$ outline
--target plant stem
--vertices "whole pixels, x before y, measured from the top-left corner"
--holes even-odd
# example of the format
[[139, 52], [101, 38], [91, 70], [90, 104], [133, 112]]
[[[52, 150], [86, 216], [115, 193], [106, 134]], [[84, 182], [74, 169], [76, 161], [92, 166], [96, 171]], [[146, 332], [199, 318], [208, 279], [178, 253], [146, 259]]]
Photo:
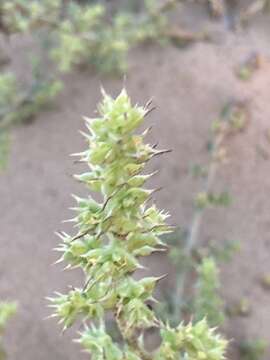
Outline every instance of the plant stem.
[[[203, 219], [204, 209], [195, 209], [195, 211], [190, 226], [187, 238], [184, 246], [183, 253], [186, 258], [190, 258], [193, 249], [198, 241], [198, 236], [201, 225]], [[225, 132], [221, 132], [221, 134], [217, 135], [214, 142], [212, 151], [209, 169], [203, 188], [203, 192], [208, 194], [215, 180], [218, 168], [219, 162], [214, 158], [223, 141], [225, 136]], [[187, 273], [188, 273], [188, 269], [185, 267], [182, 271], [177, 273], [176, 278], [176, 282], [174, 304], [174, 314], [173, 318], [180, 320], [181, 314], [181, 308]]]
[[118, 317], [120, 316], [115, 316], [116, 322], [123, 339], [126, 341], [129, 346], [141, 359], [142, 360], [153, 360], [153, 358], [152, 354], [141, 347], [138, 340], [139, 338], [138, 334], [136, 334], [136, 330], [131, 331], [131, 329], [126, 330], [126, 324]]

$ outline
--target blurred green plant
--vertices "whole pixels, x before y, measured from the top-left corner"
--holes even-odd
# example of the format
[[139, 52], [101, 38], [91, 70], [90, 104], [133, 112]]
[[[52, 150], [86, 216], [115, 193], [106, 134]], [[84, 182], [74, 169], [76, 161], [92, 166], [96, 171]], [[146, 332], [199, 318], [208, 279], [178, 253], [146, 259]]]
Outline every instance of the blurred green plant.
[[[16, 90], [12, 94], [8, 103], [6, 103], [4, 107], [0, 109], [0, 130], [7, 130], [13, 125], [20, 122], [28, 122], [40, 111], [49, 107], [55, 97], [61, 89], [62, 85], [59, 81], [43, 82], [35, 81], [31, 84], [30, 88], [25, 91], [16, 84]], [[2, 95], [0, 87], [0, 97]], [[0, 77], [0, 83], [1, 81], [1, 75]]]
[[9, 151], [9, 131], [12, 126], [19, 123], [26, 123], [32, 120], [37, 113], [49, 107], [52, 103], [55, 97], [61, 89], [62, 85], [60, 81], [54, 80], [43, 80], [36, 74], [30, 87], [26, 90], [21, 86], [18, 83], [14, 74], [10, 73], [0, 74], [0, 169], [5, 168]]
[[197, 267], [197, 280], [195, 286], [196, 295], [193, 303], [195, 320], [199, 321], [200, 320], [206, 317], [208, 321], [211, 325], [219, 325], [223, 323], [224, 319], [223, 302], [218, 292], [220, 288], [219, 274], [219, 270], [216, 261], [213, 257], [203, 257], [202, 261]]
[[9, 319], [15, 314], [16, 310], [17, 307], [15, 303], [7, 302], [0, 302], [0, 360], [4, 360], [6, 354], [3, 348], [2, 342], [2, 338], [4, 331], [4, 330]]
[[60, 71], [69, 71], [78, 66], [84, 67], [91, 65], [99, 71], [112, 74], [121, 74], [126, 72], [128, 51], [139, 43], [150, 41], [165, 43], [170, 40], [176, 44], [184, 44], [208, 38], [205, 33], [191, 33], [171, 24], [166, 14], [177, 6], [179, 0], [166, 0], [161, 6], [157, 0], [144, 0], [138, 10], [132, 11], [130, 6], [117, 11], [110, 11], [110, 6], [103, 3], [78, 2], [73, 0], [46, 0], [42, 1], [34, 0], [3, 0], [0, 6], [0, 31], [7, 35], [19, 32], [24, 33], [33, 33], [44, 28], [50, 40], [50, 48], [49, 53]]
[[4, 0], [0, 8], [2, 31], [8, 35], [18, 32], [32, 32], [42, 28], [46, 28], [51, 39], [52, 46], [50, 52], [53, 59], [61, 71], [69, 71], [75, 66], [94, 65], [99, 71], [107, 73], [124, 73], [127, 68], [127, 54], [129, 49], [138, 43], [153, 39], [160, 41], [165, 35], [165, 30], [168, 25], [164, 12], [170, 9], [177, 2], [169, 0], [160, 8], [154, 0], [146, 0], [144, 9], [138, 13], [119, 11], [111, 15], [104, 4], [81, 4], [75, 1], [49, 0], [40, 1], [34, 0], [29, 1], [21, 0]]
[[[139, 258], [161, 250], [164, 245], [160, 238], [162, 234], [170, 232], [172, 228], [164, 222], [169, 215], [149, 204], [150, 198], [156, 190], [148, 190], [143, 188], [144, 183], [154, 174], [144, 175], [140, 174], [149, 160], [169, 151], [159, 150], [143, 142], [148, 130], [139, 135], [133, 133], [142, 124], [147, 114], [152, 110], [150, 102], [143, 107], [133, 106], [124, 89], [115, 100], [103, 92], [103, 100], [99, 107], [99, 113], [95, 119], [85, 119], [89, 133], [85, 134], [89, 148], [84, 152], [77, 154], [89, 168], [88, 172], [74, 176], [89, 189], [102, 195], [103, 200], [100, 204], [90, 196], [86, 198], [74, 197], [77, 203], [75, 208], [76, 216], [71, 220], [78, 229], [75, 237], [62, 232], [58, 234], [63, 241], [57, 249], [62, 255], [59, 261], [67, 261], [67, 268], [81, 268], [85, 276], [84, 285], [80, 288], [71, 288], [67, 294], [57, 293], [55, 298], [50, 298], [55, 312], [53, 316], [58, 316], [65, 329], [69, 328], [78, 318], [82, 318], [85, 327], [78, 340], [94, 360], [147, 360], [198, 359], [223, 360], [226, 342], [209, 327], [205, 319], [197, 322], [182, 323], [174, 328], [158, 319], [151, 306], [154, 301], [153, 292], [157, 284], [163, 277], [144, 277], [140, 280], [134, 280], [133, 273], [142, 268]], [[161, 345], [151, 353], [144, 346], [144, 334], [146, 330], [156, 328], [160, 329]], [[105, 316], [108, 312], [112, 314], [122, 338], [121, 344], [115, 343], [107, 332]]]
[[261, 360], [264, 356], [268, 347], [268, 346], [267, 342], [262, 339], [253, 339], [255, 340], [243, 341], [239, 344], [239, 352], [241, 359], [242, 360]]
[[127, 55], [130, 48], [141, 42], [152, 39], [161, 40], [163, 30], [166, 25], [166, 18], [160, 13], [154, 12], [152, 8], [146, 7], [144, 13], [135, 15], [130, 13], [118, 12], [109, 21], [105, 6], [99, 5], [95, 5], [84, 7], [73, 5], [72, 16], [65, 20], [60, 25], [54, 32], [58, 41], [51, 52], [52, 56], [56, 61], [61, 71], [70, 71], [75, 65], [92, 65], [100, 71], [106, 73], [120, 74], [127, 71]]
[[248, 121], [248, 115], [246, 107], [241, 103], [227, 103], [222, 110], [219, 118], [213, 122], [211, 132], [211, 141], [209, 141], [207, 147], [210, 154], [209, 164], [205, 166], [196, 165], [192, 167], [192, 174], [197, 178], [201, 178], [203, 182], [202, 189], [195, 197], [193, 217], [189, 228], [182, 231], [178, 231], [171, 235], [166, 235], [166, 240], [170, 242], [171, 246], [169, 253], [169, 257], [174, 265], [176, 273], [176, 280], [174, 289], [167, 290], [162, 294], [165, 299], [162, 304], [158, 306], [158, 311], [163, 318], [170, 318], [171, 323], [176, 324], [180, 319], [193, 317], [198, 320], [206, 317], [212, 326], [216, 326], [221, 324], [225, 316], [223, 302], [219, 293], [220, 282], [218, 265], [220, 261], [228, 261], [233, 253], [238, 250], [238, 244], [235, 242], [225, 242], [223, 246], [218, 246], [212, 243], [202, 247], [199, 242], [200, 229], [202, 224], [204, 212], [209, 208], [226, 207], [230, 204], [230, 197], [227, 191], [226, 192], [214, 193], [212, 189], [217, 176], [217, 171], [220, 165], [227, 161], [226, 141], [231, 136], [243, 131], [247, 125]]

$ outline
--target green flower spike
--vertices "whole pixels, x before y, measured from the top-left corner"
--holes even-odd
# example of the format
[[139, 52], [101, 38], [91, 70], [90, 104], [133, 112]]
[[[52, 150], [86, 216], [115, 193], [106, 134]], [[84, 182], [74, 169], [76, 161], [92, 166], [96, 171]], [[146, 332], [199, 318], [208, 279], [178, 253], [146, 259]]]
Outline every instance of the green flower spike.
[[[155, 191], [142, 188], [146, 181], [153, 175], [141, 175], [148, 160], [167, 151], [161, 151], [143, 142], [148, 131], [136, 136], [135, 130], [142, 125], [145, 117], [151, 110], [149, 102], [145, 107], [133, 106], [124, 89], [117, 98], [113, 99], [103, 91], [103, 100], [99, 107], [99, 116], [94, 119], [85, 118], [89, 133], [84, 134], [89, 145], [87, 150], [77, 155], [89, 168], [88, 172], [74, 176], [91, 191], [100, 193], [103, 199], [101, 203], [97, 201], [91, 196], [84, 198], [74, 197], [77, 204], [74, 210], [76, 214], [72, 220], [77, 228], [77, 234], [73, 236], [63, 233], [59, 233], [62, 243], [57, 249], [62, 255], [59, 261], [66, 261], [69, 267], [80, 267], [85, 275], [85, 282], [81, 288], [73, 288], [65, 295], [59, 294], [51, 300], [55, 311], [54, 315], [59, 317], [65, 329], [72, 325], [80, 316], [88, 324], [78, 340], [94, 360], [171, 360], [175, 359], [204, 360], [223, 360], [226, 343], [209, 328], [205, 320], [192, 324], [181, 324], [175, 329], [163, 324], [157, 317], [148, 303], [154, 301], [153, 292], [157, 283], [162, 278], [148, 277], [137, 281], [132, 276], [135, 271], [142, 268], [138, 259], [164, 247], [159, 235], [172, 231], [172, 227], [166, 224], [168, 214], [158, 210], [154, 205], [149, 205], [149, 201]], [[143, 335], [145, 330], [154, 327], [160, 328], [162, 342], [154, 352], [149, 352], [144, 348]], [[121, 343], [115, 343], [106, 329], [107, 312], [112, 314], [122, 338]]]

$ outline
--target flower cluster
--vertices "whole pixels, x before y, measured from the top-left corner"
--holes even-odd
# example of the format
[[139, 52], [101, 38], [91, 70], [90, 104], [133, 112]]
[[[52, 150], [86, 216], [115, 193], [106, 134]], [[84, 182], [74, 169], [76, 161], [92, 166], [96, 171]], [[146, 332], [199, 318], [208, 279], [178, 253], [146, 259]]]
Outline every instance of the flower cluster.
[[[59, 233], [62, 242], [57, 249], [62, 253], [60, 260], [68, 262], [68, 267], [82, 269], [85, 275], [85, 282], [81, 288], [73, 288], [66, 294], [57, 293], [56, 297], [50, 299], [55, 310], [54, 316], [58, 316], [66, 329], [78, 320], [79, 316], [83, 318], [86, 325], [78, 340], [91, 355], [92, 360], [146, 360], [177, 359], [182, 356], [191, 360], [199, 359], [218, 360], [224, 359], [225, 342], [209, 328], [205, 320], [196, 323], [182, 324], [174, 329], [159, 320], [149, 304], [154, 301], [153, 292], [157, 283], [161, 278], [151, 277], [135, 280], [132, 273], [142, 268], [139, 259], [163, 248], [160, 236], [171, 231], [171, 227], [164, 222], [169, 215], [148, 203], [155, 190], [144, 189], [143, 185], [153, 174], [143, 175], [142, 170], [150, 159], [166, 152], [143, 142], [148, 130], [139, 135], [134, 132], [143, 122], [146, 115], [152, 110], [150, 102], [144, 107], [133, 106], [124, 89], [115, 100], [103, 92], [103, 100], [99, 107], [99, 117], [92, 119], [86, 118], [86, 125], [89, 131], [85, 136], [89, 145], [87, 150], [76, 155], [89, 166], [88, 172], [74, 176], [90, 190], [101, 194], [104, 201], [98, 202], [91, 196], [84, 198], [75, 197], [77, 204], [73, 221], [78, 230], [74, 237], [63, 232]], [[144, 331], [154, 327], [160, 328], [162, 342], [158, 348], [150, 353], [145, 349], [143, 339]], [[106, 329], [106, 313], [112, 313], [121, 335], [123, 344], [115, 343]]]

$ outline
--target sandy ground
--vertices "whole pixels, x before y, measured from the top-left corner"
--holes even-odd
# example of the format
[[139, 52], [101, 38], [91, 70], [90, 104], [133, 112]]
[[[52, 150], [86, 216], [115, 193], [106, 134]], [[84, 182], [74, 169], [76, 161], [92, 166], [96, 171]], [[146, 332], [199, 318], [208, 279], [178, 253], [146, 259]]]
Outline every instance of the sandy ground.
[[[160, 147], [171, 147], [175, 152], [153, 163], [152, 168], [162, 169], [154, 183], [164, 186], [164, 190], [156, 195], [158, 204], [171, 212], [173, 223], [188, 226], [192, 213], [192, 197], [200, 187], [199, 182], [191, 179], [188, 171], [190, 164], [207, 161], [205, 146], [210, 124], [218, 115], [224, 104], [231, 99], [247, 101], [250, 111], [250, 123], [246, 132], [230, 140], [229, 147], [230, 163], [224, 166], [218, 174], [217, 187], [229, 189], [234, 199], [233, 203], [229, 210], [209, 211], [205, 218], [201, 240], [213, 239], [219, 241], [226, 239], [238, 239], [241, 243], [241, 251], [230, 264], [222, 269], [222, 290], [229, 303], [245, 296], [251, 304], [251, 316], [244, 318], [236, 317], [227, 324], [226, 331], [229, 337], [238, 339], [260, 337], [264, 338], [270, 343], [269, 325], [270, 321], [269, 293], [262, 289], [258, 280], [262, 274], [270, 272], [270, 220], [268, 199], [270, 192], [269, 167], [270, 146], [264, 134], [270, 126], [270, 64], [265, 64], [248, 83], [235, 78], [234, 69], [255, 50], [266, 56], [270, 56], [269, 42], [270, 30], [269, 18], [261, 18], [245, 31], [234, 33], [219, 31], [216, 43], [199, 43], [182, 50], [171, 47], [150, 46], [137, 49], [130, 54], [130, 70], [125, 84], [134, 101], [143, 103], [152, 96], [159, 109], [148, 118], [148, 123], [154, 126], [149, 138], [151, 142], [159, 141]], [[88, 73], [78, 73], [65, 77], [66, 88], [57, 100], [57, 108], [53, 111], [40, 114], [33, 124], [14, 129], [12, 150], [8, 169], [0, 178], [1, 249], [0, 254], [0, 297], [6, 299], [15, 299], [19, 305], [18, 314], [12, 321], [6, 333], [6, 345], [10, 360], [53, 360], [88, 359], [87, 355], [79, 352], [80, 348], [69, 340], [75, 335], [72, 329], [63, 336], [59, 335], [60, 329], [54, 320], [43, 320], [49, 313], [44, 298], [56, 290], [64, 290], [68, 284], [80, 283], [80, 274], [61, 272], [61, 266], [51, 266], [58, 256], [51, 251], [59, 242], [53, 231], [68, 228], [60, 222], [70, 216], [68, 207], [72, 205], [71, 193], [82, 194], [84, 190], [72, 180], [71, 174], [80, 171], [80, 166], [74, 165], [68, 154], [85, 148], [84, 142], [77, 130], [83, 128], [82, 115], [92, 115], [100, 98], [100, 83], [111, 93], [116, 95], [123, 85], [123, 80], [102, 78]], [[157, 275], [167, 271], [168, 265], [153, 258], [149, 265]], [[18, 46], [17, 62], [24, 50]], [[238, 359], [237, 355], [230, 354], [230, 358]], [[264, 149], [264, 157], [258, 149]], [[265, 359], [269, 359], [269, 352]]]

